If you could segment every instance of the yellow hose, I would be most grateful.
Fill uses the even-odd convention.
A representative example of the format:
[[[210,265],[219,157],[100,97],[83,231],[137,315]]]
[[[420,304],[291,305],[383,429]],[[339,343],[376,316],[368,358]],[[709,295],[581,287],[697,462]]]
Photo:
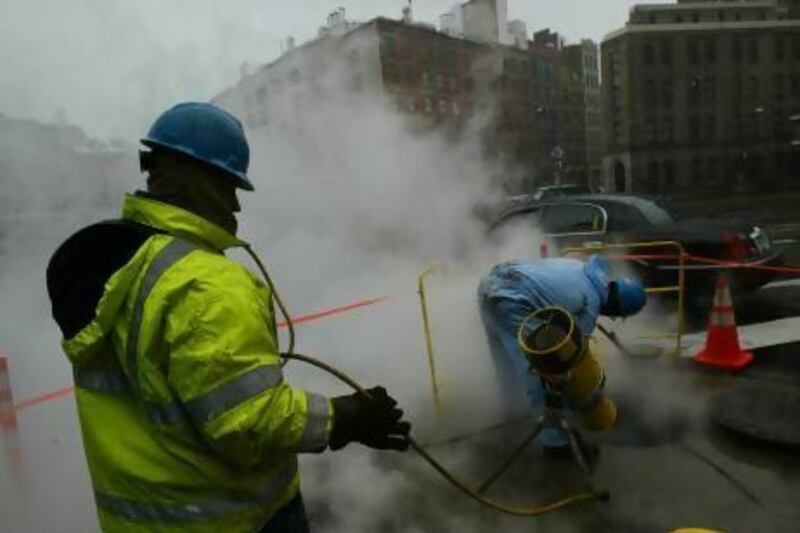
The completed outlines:
[[[608,499],[608,492],[579,492],[565,498],[552,503],[536,507],[515,507],[506,505],[487,498],[477,492],[458,479],[436,460],[409,435],[408,443],[428,464],[454,486],[467,496],[481,504],[497,511],[516,516],[536,516],[557,510],[578,502],[595,499],[602,500]],[[364,396],[369,397],[369,393],[349,376],[341,371],[315,358],[302,354],[294,353],[295,335],[292,321],[264,265],[249,245],[245,245],[245,249],[257,264],[265,280],[271,289],[280,310],[288,326],[289,334],[289,352],[279,354],[285,360],[297,360],[311,365],[321,369],[337,378]]]

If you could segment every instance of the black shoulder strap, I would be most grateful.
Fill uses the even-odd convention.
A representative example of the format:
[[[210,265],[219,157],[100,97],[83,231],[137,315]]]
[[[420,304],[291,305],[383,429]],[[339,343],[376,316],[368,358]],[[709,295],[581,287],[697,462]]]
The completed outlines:
[[[132,258],[136,252],[149,237],[162,232],[154,228],[127,220],[115,219],[100,222],[81,229],[65,241],[56,251],[49,262],[47,270],[47,286],[52,305],[52,313],[66,339],[73,337],[94,318],[96,307],[103,294],[106,281]]]

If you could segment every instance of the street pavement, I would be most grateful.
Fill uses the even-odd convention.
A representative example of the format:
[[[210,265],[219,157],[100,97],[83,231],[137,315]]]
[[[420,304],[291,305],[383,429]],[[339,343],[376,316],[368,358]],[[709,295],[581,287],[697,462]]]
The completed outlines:
[[[800,390],[800,331],[779,331],[788,342],[756,349],[754,362],[738,375],[701,368],[689,358],[626,358],[605,345],[609,394],[619,403],[618,427],[606,435],[586,434],[587,438],[599,445],[601,453],[592,477],[596,487],[610,491],[608,502],[583,502],[536,518],[510,517],[491,510],[463,497],[414,455],[377,454],[353,458],[353,465],[372,464],[391,484],[393,493],[379,499],[385,481],[372,490],[369,480],[354,473],[348,483],[364,485],[347,493],[361,494],[367,500],[392,502],[375,508],[362,501],[352,501],[354,513],[375,513],[382,532],[515,531],[550,532],[664,532],[683,527],[701,527],[733,532],[800,532],[800,450],[746,438],[719,427],[708,418],[707,404],[716,394],[752,385]],[[94,508],[71,400],[41,406],[35,415],[21,420],[29,467],[36,463],[36,479],[23,480],[31,490],[13,488],[12,478],[0,476],[0,495],[12,495],[0,505],[0,530],[19,531],[14,525],[26,524],[26,531],[90,531],[95,527]],[[583,489],[583,479],[577,467],[568,460],[545,460],[537,446],[532,444],[487,493],[488,497],[520,507],[546,504]],[[487,478],[529,432],[533,421],[529,419],[449,444],[432,447],[429,451],[474,487]],[[735,299],[737,322],[762,341],[778,338],[762,324],[800,318],[800,280],[785,278],[758,291]],[[339,511],[328,508],[327,499],[309,489],[308,509],[315,532],[339,532],[335,519]],[[800,225],[783,224],[772,236],[779,241],[800,240]],[[325,477],[330,468],[320,464],[314,469],[306,468],[306,486]],[[800,246],[787,247],[787,263],[800,266]],[[763,420],[786,419],[785,413],[766,412]],[[701,322],[694,324],[692,333],[703,333]]]
[[[586,435],[600,446],[601,454],[592,478],[596,487],[610,490],[611,498],[606,502],[581,503],[537,518],[507,518],[458,497],[454,491],[448,502],[448,513],[460,513],[468,524],[482,523],[498,531],[578,532],[664,532],[683,527],[698,527],[733,532],[771,531],[788,533],[800,531],[800,449],[759,441],[719,427],[708,417],[708,401],[718,394],[754,385],[770,388],[786,387],[800,392],[800,330],[793,331],[796,341],[754,350],[755,362],[739,373],[718,372],[701,367],[690,359],[665,356],[654,358],[625,358],[606,345],[610,395],[619,402],[619,426],[605,435]],[[519,505],[551,502],[582,488],[582,477],[577,467],[568,460],[545,460],[533,444],[489,490],[488,496]],[[735,301],[739,323],[750,325],[754,336],[759,336],[758,323],[800,316],[800,280],[775,284]],[[434,451],[434,455],[467,454],[477,458],[468,472],[475,484],[489,476],[526,435],[530,427],[517,425]],[[767,422],[778,418],[800,426],[800,413],[788,414],[776,409],[758,414]],[[421,531],[444,531],[435,519],[410,520]],[[432,477],[429,490],[446,491],[442,481]]]

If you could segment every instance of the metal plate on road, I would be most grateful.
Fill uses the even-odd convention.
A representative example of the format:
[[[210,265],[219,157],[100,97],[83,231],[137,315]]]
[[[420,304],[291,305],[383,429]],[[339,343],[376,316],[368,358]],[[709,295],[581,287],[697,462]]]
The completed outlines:
[[[774,385],[746,385],[718,393],[709,401],[709,415],[715,423],[730,430],[758,439],[791,446],[800,446],[800,390],[789,387]]]

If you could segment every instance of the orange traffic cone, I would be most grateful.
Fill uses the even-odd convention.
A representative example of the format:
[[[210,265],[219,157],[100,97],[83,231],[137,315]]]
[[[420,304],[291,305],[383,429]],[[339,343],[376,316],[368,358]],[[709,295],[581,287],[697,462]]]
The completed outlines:
[[[705,348],[695,356],[694,360],[699,363],[728,370],[740,370],[749,364],[753,358],[752,353],[744,351],[740,347],[733,305],[728,280],[726,274],[720,274],[717,279],[713,305],[710,317]]]
[[[22,453],[19,439],[17,421],[13,400],[7,360],[2,351],[0,351],[0,441],[2,441],[2,446],[5,450],[7,458],[13,471],[19,472],[22,464]]]

